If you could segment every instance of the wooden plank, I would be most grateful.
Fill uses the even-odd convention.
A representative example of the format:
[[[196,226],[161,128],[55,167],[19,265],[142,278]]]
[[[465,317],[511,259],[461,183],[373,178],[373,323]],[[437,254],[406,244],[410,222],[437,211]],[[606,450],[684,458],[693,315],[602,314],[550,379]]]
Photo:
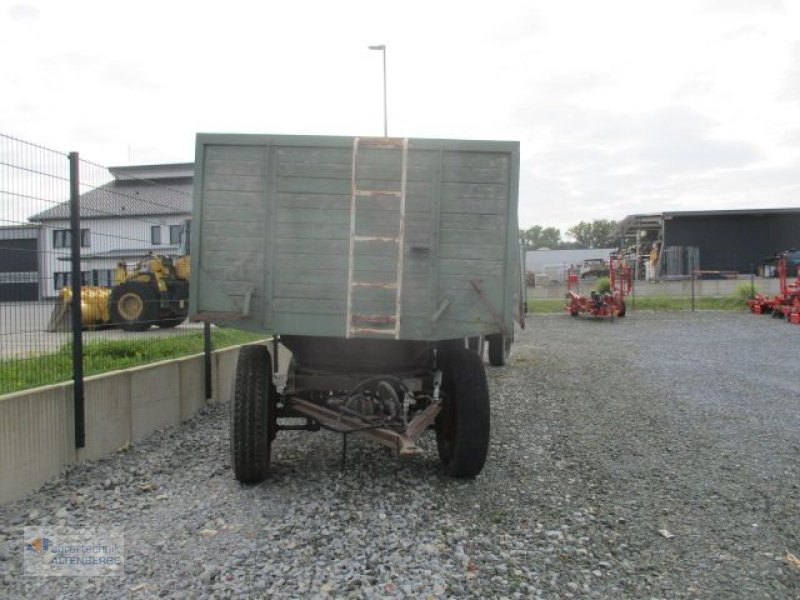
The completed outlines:
[[[505,256],[505,246],[500,244],[476,245],[462,243],[452,244],[440,244],[440,256],[444,259],[468,259],[494,261],[498,261],[502,262]]]
[[[255,248],[260,249],[263,241],[263,236],[255,237],[248,237],[231,235],[223,237],[208,237],[204,238],[203,251],[205,255],[215,252],[224,251],[247,252]]]
[[[205,207],[203,212],[204,222],[226,222],[232,225],[243,222],[262,222],[264,218],[266,211],[263,206],[256,206],[252,207],[244,206],[238,206],[234,207],[223,205]],[[235,216],[235,220],[231,218]]]
[[[309,269],[332,270],[344,270],[346,279],[347,265],[348,265],[347,256],[343,254],[310,254],[288,253],[277,253],[276,258],[276,269],[283,271],[297,270],[304,271]]]
[[[260,249],[255,248],[249,251],[242,252],[230,251],[226,250],[210,252],[207,257],[203,251],[204,263],[213,267],[231,268],[244,265],[259,264],[263,262],[264,256]]]
[[[468,246],[477,245],[492,245],[496,244],[505,247],[505,242],[504,231],[501,230],[487,231],[448,229],[442,229],[440,236],[441,245],[464,245]]]
[[[467,199],[486,200],[507,203],[508,195],[508,185],[492,184],[470,183],[450,183],[442,182],[443,206],[448,206],[448,201],[452,199]],[[447,212],[460,212],[458,211],[446,211]]]
[[[277,223],[282,225],[289,224],[341,224],[349,226],[350,220],[350,210],[325,210],[302,208],[278,208],[276,217]]]
[[[327,195],[336,194],[351,194],[352,190],[351,179],[343,180],[327,178],[298,178],[278,177],[277,182],[278,186],[277,193],[323,194]]]
[[[348,256],[349,252],[349,240],[307,239],[288,238],[284,239],[276,237],[273,243],[276,251],[282,255],[289,254],[338,255]]]
[[[346,195],[307,194],[293,193],[280,193],[276,194],[276,207],[281,208],[312,209],[321,211],[328,210],[350,210],[351,196],[349,190]]]
[[[504,272],[499,272],[492,276],[477,277],[470,275],[440,275],[439,284],[440,291],[445,292],[462,292],[470,294],[474,294],[475,292],[469,280],[478,280],[484,290],[491,295],[494,290],[500,290],[504,280]]]
[[[254,162],[263,164],[266,158],[266,147],[262,145],[208,145],[205,147],[206,157],[206,165],[214,161],[224,161],[228,162],[235,161]]]
[[[400,218],[399,211],[395,213],[390,213],[379,211],[362,210],[356,211],[355,222],[355,235],[360,236],[391,237],[398,237],[400,230]],[[356,251],[360,253],[361,249],[357,247]]]
[[[506,184],[508,181],[508,170],[507,165],[497,168],[490,167],[486,168],[471,167],[460,165],[448,165],[443,168],[443,181],[450,183],[456,182],[463,183],[475,183]]]
[[[347,282],[347,273],[340,270],[320,269],[309,269],[301,271],[277,268],[273,277],[274,285],[279,286],[285,284],[307,283],[322,284],[326,285]]]
[[[504,267],[504,262],[500,260],[464,259],[442,258],[440,261],[440,271],[442,275],[449,274],[454,275],[458,275],[462,274],[480,278],[484,276],[490,276],[494,274],[502,272]]]
[[[289,299],[274,298],[272,305],[272,309],[275,314],[281,313],[298,314],[339,315],[345,314],[346,299],[337,300]]]
[[[276,146],[278,164],[281,165],[289,163],[310,164],[310,165],[323,164],[334,165],[339,164],[351,166],[352,162],[352,145],[342,148],[287,147]]]
[[[448,212],[441,215],[441,226],[442,230],[463,230],[486,231],[493,231],[498,232],[498,239],[504,239],[504,232],[506,223],[504,216],[493,214],[474,214],[456,213]]]
[[[204,188],[206,192],[215,191],[250,192],[265,192],[267,183],[265,178],[260,176],[218,175],[206,174],[204,181]]]
[[[277,226],[275,240],[293,239],[298,240],[311,240],[315,239],[326,240],[349,240],[349,225],[338,223],[330,223],[326,224],[281,224]]]
[[[287,283],[276,280],[274,283],[273,298],[289,299],[309,299],[332,300],[346,300],[347,289],[346,288],[346,273],[343,281],[335,283],[324,284],[294,283]]]
[[[243,176],[266,177],[266,165],[263,159],[256,162],[211,160],[206,163],[205,176]]]
[[[442,207],[444,211],[451,213],[476,214],[493,215],[505,215],[507,208],[507,199],[494,199],[484,198],[480,199],[470,198],[456,198],[452,196],[442,199]]]
[[[352,165],[346,163],[334,164],[330,164],[303,162],[291,162],[281,161],[278,166],[278,177],[284,177],[333,179],[338,179],[350,181],[352,176]]]
[[[262,238],[265,234],[263,224],[253,221],[240,222],[238,221],[206,221],[204,228],[204,235],[213,238],[224,238],[233,235],[240,235],[250,238]]]
[[[509,166],[509,156],[507,152],[449,152],[447,151],[443,153],[443,172],[449,169],[456,168],[483,169],[489,169],[508,170]]]
[[[241,207],[264,209],[264,196],[262,192],[216,191],[208,191],[204,193],[205,207],[223,206],[229,209],[233,208],[237,210]],[[229,212],[226,220],[241,220],[235,212]]]

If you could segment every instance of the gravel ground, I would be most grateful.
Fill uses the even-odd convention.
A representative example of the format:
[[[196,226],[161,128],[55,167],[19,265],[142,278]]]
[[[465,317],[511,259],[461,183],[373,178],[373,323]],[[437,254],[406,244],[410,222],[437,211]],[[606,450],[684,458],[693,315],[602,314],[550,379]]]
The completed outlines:
[[[796,359],[800,329],[765,317],[728,313],[636,313],[615,322],[532,315],[507,368],[487,368],[493,403],[492,445],[486,469],[475,481],[453,481],[440,474],[432,437],[425,456],[402,461],[370,442],[350,441],[346,474],[339,472],[340,438],[329,433],[281,433],[273,446],[274,475],[260,486],[243,487],[233,480],[228,464],[226,406],[212,406],[182,428],[166,430],[124,453],[80,467],[20,502],[0,508],[0,597],[114,598],[283,597],[445,598],[450,597],[566,598],[800,598],[800,570],[786,554],[800,555],[800,417]],[[73,526],[124,525],[127,549],[124,577],[86,579],[22,577],[22,526],[61,523]]]

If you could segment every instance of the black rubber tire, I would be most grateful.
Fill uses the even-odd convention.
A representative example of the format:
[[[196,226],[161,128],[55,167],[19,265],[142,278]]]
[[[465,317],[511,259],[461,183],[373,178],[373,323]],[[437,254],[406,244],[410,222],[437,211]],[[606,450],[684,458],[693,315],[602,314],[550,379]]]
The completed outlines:
[[[144,331],[157,322],[159,314],[159,299],[157,293],[148,283],[137,281],[127,281],[119,284],[112,291],[110,301],[111,317],[113,324],[126,331]],[[130,302],[135,305],[138,301],[140,306],[138,312],[134,309],[120,309],[120,302],[125,303]]]
[[[467,349],[458,349],[442,355],[442,372],[443,408],[436,420],[436,435],[438,452],[446,473],[454,478],[473,478],[479,474],[485,463],[488,452],[490,432],[490,406],[488,386],[482,361],[475,353]]]
[[[236,480],[245,483],[256,483],[265,479],[269,472],[271,444],[276,432],[276,410],[277,400],[276,391],[272,381],[272,363],[267,346],[253,344],[241,347],[237,362],[231,398],[230,415],[230,442],[231,462]]]
[[[176,327],[181,324],[186,320],[186,315],[181,316],[171,317],[169,318],[161,319],[157,322],[157,326],[161,328],[172,328]]]
[[[467,347],[469,350],[474,352],[483,360],[484,351],[485,347],[485,338],[482,336],[472,336],[467,338]]]
[[[620,308],[618,313],[617,316],[623,319],[626,315],[626,304],[624,300],[622,300],[620,304]]]
[[[508,362],[510,357],[511,347],[513,338],[500,334],[487,335],[489,363],[493,366],[505,366]]]

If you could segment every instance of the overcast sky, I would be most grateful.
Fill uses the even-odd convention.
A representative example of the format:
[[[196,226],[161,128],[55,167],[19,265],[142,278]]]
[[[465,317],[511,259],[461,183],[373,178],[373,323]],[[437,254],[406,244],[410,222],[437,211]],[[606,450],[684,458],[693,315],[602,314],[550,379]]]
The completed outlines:
[[[428,1],[178,1],[0,0],[0,131],[107,165],[193,161],[196,132],[380,135],[383,130],[381,53],[366,49],[368,44],[387,44],[389,133],[396,136],[519,140],[521,144],[520,225],[567,226],[583,219],[620,219],[628,214],[659,211],[800,206],[800,2],[793,0],[585,0],[445,2]]]

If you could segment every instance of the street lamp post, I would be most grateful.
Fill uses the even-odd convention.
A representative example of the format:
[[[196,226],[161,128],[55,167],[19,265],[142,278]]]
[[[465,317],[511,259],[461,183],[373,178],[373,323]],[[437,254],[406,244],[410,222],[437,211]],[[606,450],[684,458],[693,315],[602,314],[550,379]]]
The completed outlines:
[[[384,137],[388,137],[388,123],[387,100],[387,84],[386,61],[386,44],[369,46],[369,50],[377,50],[382,51],[383,57],[383,89],[384,111]]]

